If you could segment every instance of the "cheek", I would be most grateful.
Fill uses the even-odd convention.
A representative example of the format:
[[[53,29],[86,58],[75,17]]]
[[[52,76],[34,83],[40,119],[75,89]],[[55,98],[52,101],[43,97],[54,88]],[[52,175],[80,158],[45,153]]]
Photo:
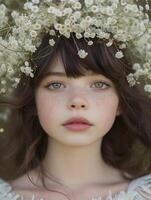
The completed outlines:
[[[56,109],[57,105],[60,105],[57,99],[58,98],[51,98],[44,94],[45,95],[40,94],[42,95],[37,95],[36,102],[37,112],[39,120],[42,126],[43,127],[47,126],[49,124],[53,121],[57,111]]]
[[[99,118],[98,124],[99,122],[101,127],[102,123],[106,129],[110,129],[113,124],[116,117],[117,110],[118,108],[119,100],[117,96],[116,95],[113,95],[109,96],[105,97],[105,96],[99,100],[96,101],[96,113],[98,113],[98,120]]]

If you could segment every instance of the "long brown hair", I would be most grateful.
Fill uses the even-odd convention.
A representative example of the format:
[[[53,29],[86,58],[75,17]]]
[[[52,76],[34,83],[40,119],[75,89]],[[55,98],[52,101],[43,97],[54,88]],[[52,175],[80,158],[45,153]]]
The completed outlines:
[[[114,167],[120,170],[125,178],[130,179],[149,173],[151,170],[151,164],[149,161],[151,156],[150,152],[151,146],[151,99],[145,94],[141,85],[132,87],[129,86],[126,77],[129,73],[134,71],[126,49],[124,53],[126,55],[121,59],[114,58],[117,48],[115,43],[109,47],[106,46],[105,41],[98,42],[97,38],[92,39],[94,43],[92,46],[88,46],[85,39],[76,39],[74,33],[69,39],[62,36],[55,38],[56,42],[55,46],[51,47],[49,44],[50,35],[46,34],[43,39],[42,43],[32,57],[31,64],[36,66],[35,74],[33,79],[26,76],[22,75],[22,79],[18,87],[15,91],[11,98],[5,98],[1,99],[0,105],[9,107],[11,110],[6,129],[6,134],[3,140],[0,152],[5,152],[1,156],[1,162],[5,162],[8,158],[14,161],[17,171],[13,173],[12,179],[39,166],[42,174],[44,174],[42,163],[46,153],[48,142],[48,136],[42,128],[36,115],[35,94],[35,90],[50,66],[52,61],[55,56],[59,55],[62,59],[67,77],[72,77],[76,78],[85,74],[85,70],[90,70],[98,74],[102,74],[113,81],[119,96],[122,113],[121,115],[117,116],[113,125],[109,132],[104,136],[102,146],[100,152],[102,155],[105,162]],[[84,49],[88,52],[88,56],[84,59],[79,58],[77,54],[77,45],[80,49]],[[11,178],[6,176],[5,178],[9,179]]]

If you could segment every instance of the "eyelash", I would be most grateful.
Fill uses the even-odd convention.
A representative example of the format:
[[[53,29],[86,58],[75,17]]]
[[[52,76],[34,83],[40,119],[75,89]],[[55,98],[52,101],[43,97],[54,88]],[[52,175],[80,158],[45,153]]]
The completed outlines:
[[[51,82],[45,86],[46,88],[50,89],[50,86],[57,83],[58,84],[59,83],[60,84],[64,84],[60,81],[53,81]],[[102,83],[102,85],[105,85],[105,88],[102,89],[101,87],[102,90],[107,88],[111,86],[107,83],[103,81],[96,81],[93,83]],[[54,88],[50,90],[60,89],[61,88]],[[100,89],[99,87],[98,89]]]

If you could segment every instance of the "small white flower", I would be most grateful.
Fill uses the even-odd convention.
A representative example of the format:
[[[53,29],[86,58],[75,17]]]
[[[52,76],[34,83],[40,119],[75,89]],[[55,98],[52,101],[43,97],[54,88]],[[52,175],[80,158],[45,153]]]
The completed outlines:
[[[2,64],[0,68],[0,72],[1,71],[5,72],[6,70],[7,69],[5,64]]]
[[[55,22],[54,27],[56,30],[60,30],[62,28],[62,24],[56,23]]]
[[[90,46],[93,45],[93,41],[88,41],[88,45]]]
[[[92,6],[93,2],[93,0],[84,0],[86,7],[88,7]]]
[[[55,30],[51,29],[49,32],[50,35],[53,36],[55,35]]]
[[[93,5],[90,9],[93,13],[97,13],[99,10],[97,6],[95,5]]]
[[[115,57],[119,59],[123,57],[124,57],[123,52],[122,51],[118,51],[117,53],[116,51]]]
[[[81,39],[83,37],[81,33],[76,33],[76,37],[77,39]]]
[[[26,62],[24,63],[26,67],[29,67],[29,62],[28,61],[24,61]]]
[[[25,73],[30,74],[31,70],[32,71],[31,67],[26,67],[25,69]]]
[[[66,24],[64,25],[71,25],[71,20],[67,19],[66,19],[64,23]]]
[[[33,30],[30,32],[30,34],[32,38],[36,38],[37,36],[37,32]]]
[[[151,93],[151,85],[147,84],[144,86],[144,90],[147,92]]]
[[[81,18],[81,12],[79,11],[75,11],[73,14],[73,15],[76,19],[76,20],[80,18]]]
[[[69,16],[72,14],[73,10],[72,8],[65,8],[62,12],[62,13],[64,17],[67,13]]]
[[[132,68],[135,70],[136,70],[136,71],[141,69],[141,65],[138,63],[134,63]]]
[[[113,9],[111,9],[113,8],[108,6],[106,9],[106,13],[108,16],[112,16],[114,13]]]
[[[14,70],[10,65],[7,70],[9,74],[13,74],[14,72]]]
[[[86,31],[85,33],[84,31],[84,36],[85,38],[89,38],[90,37],[90,33]]]
[[[55,12],[55,8],[51,6],[47,9],[48,14],[49,12],[50,14]]]
[[[85,58],[88,54],[89,53],[85,52],[85,50],[82,50],[82,49],[78,51],[78,54],[80,58]]]
[[[37,23],[33,25],[34,30],[40,30],[41,28],[41,24]]]
[[[39,7],[37,6],[32,6],[31,8],[32,12],[37,13],[39,11]]]
[[[147,11],[150,10],[150,5],[149,4],[145,4],[145,8]]]
[[[33,3],[31,2],[26,2],[24,5],[24,9],[27,10],[28,9],[32,9]]]
[[[62,15],[62,11],[58,10],[60,9],[55,9],[55,14],[54,12],[55,16],[61,17]]]
[[[97,33],[91,32],[90,36],[91,38],[95,38],[96,34]]]
[[[0,91],[1,94],[4,94],[6,91],[5,87],[4,89],[3,87]]]
[[[15,78],[15,82],[18,83],[20,82],[20,78]]]
[[[32,73],[29,74],[32,79],[34,77],[34,73],[30,72]]]
[[[32,0],[32,3],[37,4],[41,3],[40,2],[39,0]]]
[[[121,5],[125,6],[127,4],[127,0],[121,0]]]
[[[4,132],[4,128],[0,128],[0,133],[3,133]]]
[[[49,42],[50,45],[53,46],[55,45],[55,43],[54,39],[50,39]]]
[[[70,19],[71,23],[74,22],[78,21],[77,20],[76,16],[75,15],[71,15],[73,16],[70,16]]]
[[[82,6],[80,2],[75,2],[72,6],[73,9],[77,10],[81,9]]]
[[[93,22],[92,21],[92,17],[88,16],[86,16],[85,20],[89,23]]]
[[[126,48],[126,44],[124,43],[120,45],[119,46],[120,49],[125,49]]]
[[[131,73],[126,77],[130,87],[134,86],[136,84],[136,80],[134,78],[134,74]]]
[[[6,80],[2,80],[1,83],[2,85],[6,85]]]
[[[109,47],[113,44],[113,40],[110,39],[108,43],[106,43],[106,46]]]

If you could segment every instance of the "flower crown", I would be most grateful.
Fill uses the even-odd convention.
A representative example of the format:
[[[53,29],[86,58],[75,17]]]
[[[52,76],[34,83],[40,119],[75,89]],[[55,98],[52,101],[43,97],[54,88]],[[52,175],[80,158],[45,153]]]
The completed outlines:
[[[54,47],[55,43],[54,37],[58,31],[59,34],[69,38],[71,33],[74,32],[77,39],[84,37],[88,45],[93,45],[92,39],[96,37],[99,40],[106,40],[106,46],[110,47],[116,40],[117,44],[117,51],[114,56],[118,59],[121,59],[124,55],[123,50],[127,48],[133,59],[133,67],[134,73],[128,74],[127,79],[130,86],[133,86],[137,84],[143,84],[145,92],[151,96],[151,23],[149,19],[149,15],[150,7],[147,1],[145,3],[145,7],[135,3],[133,0],[82,0],[84,1],[76,0],[29,0],[25,3],[22,11],[10,11],[4,4],[0,4],[0,82],[1,80],[0,89],[0,94],[4,94],[11,91],[16,88],[21,78],[22,73],[23,73],[32,78],[34,77],[34,69],[29,61],[32,57],[32,55],[37,49],[41,43],[43,37],[46,33],[50,35],[49,45]],[[82,60],[89,54],[83,49],[79,49],[77,45],[77,53]]]

